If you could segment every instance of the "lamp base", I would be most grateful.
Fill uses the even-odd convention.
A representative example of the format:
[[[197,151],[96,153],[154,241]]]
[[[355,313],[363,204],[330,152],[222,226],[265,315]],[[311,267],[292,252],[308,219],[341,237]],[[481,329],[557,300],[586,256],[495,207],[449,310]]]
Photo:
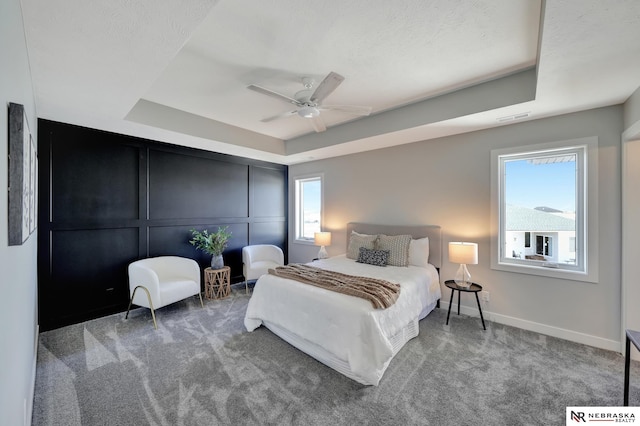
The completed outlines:
[[[454,280],[459,287],[466,288],[470,287],[472,283],[471,280],[471,276],[465,264],[461,264],[455,275]]]
[[[329,257],[327,252],[325,248],[325,246],[321,246],[321,248],[319,251],[318,255],[318,259],[325,259]]]

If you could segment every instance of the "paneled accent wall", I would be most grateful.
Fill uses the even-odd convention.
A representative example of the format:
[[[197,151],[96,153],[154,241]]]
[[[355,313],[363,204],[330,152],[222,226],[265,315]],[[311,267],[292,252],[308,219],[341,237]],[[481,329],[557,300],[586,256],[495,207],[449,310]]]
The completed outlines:
[[[266,243],[277,245],[287,252],[287,166],[177,146],[39,119],[39,208],[38,275],[40,328],[46,330],[125,310],[128,302],[127,264],[136,259],[164,255],[176,255],[196,259],[204,270],[211,258],[188,243],[191,228],[216,230],[218,226],[227,226],[233,235],[224,256],[226,265],[231,266],[232,282],[242,281],[241,249],[244,245]]]

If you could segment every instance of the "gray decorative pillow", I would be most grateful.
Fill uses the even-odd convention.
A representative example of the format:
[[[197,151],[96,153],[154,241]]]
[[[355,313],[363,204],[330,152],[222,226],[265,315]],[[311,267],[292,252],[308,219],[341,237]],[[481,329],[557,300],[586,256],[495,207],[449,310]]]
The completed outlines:
[[[356,260],[359,255],[359,250],[361,246],[368,249],[375,249],[375,242],[378,236],[376,235],[360,234],[352,231],[349,242],[347,252],[347,258]]]
[[[412,238],[411,235],[401,235],[395,236],[379,235],[376,244],[376,250],[387,250],[390,252],[388,260],[388,265],[406,267],[409,263],[409,251],[410,243]]]
[[[368,249],[360,246],[357,262],[360,263],[370,264],[370,265],[386,267],[389,254],[389,250],[382,250]]]

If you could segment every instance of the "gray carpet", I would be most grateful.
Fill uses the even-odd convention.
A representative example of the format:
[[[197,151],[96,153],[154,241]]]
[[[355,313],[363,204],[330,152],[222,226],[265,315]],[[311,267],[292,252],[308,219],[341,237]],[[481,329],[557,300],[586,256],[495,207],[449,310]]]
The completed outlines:
[[[262,327],[249,334],[242,325],[248,299],[240,287],[225,301],[206,301],[204,310],[196,297],[158,310],[159,331],[154,331],[149,310],[137,308],[126,321],[122,313],[40,334],[33,425],[356,425],[565,425],[565,406],[622,406],[624,358],[617,354],[487,321],[487,331],[483,331],[478,318],[452,315],[449,326],[445,326],[446,310],[436,310],[420,322],[420,335],[408,343],[394,359],[378,387],[362,386],[298,351]],[[632,381],[630,399],[633,406],[640,402],[640,388]],[[640,363],[633,362],[632,371],[636,383],[640,383]]]

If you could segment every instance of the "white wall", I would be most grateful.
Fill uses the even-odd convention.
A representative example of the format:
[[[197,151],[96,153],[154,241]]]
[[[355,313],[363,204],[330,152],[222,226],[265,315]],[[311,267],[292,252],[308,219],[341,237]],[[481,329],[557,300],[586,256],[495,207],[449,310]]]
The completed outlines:
[[[0,4],[0,93],[3,109],[0,113],[0,187],[2,191],[0,198],[0,392],[0,423],[7,425],[17,425],[30,424],[35,374],[35,343],[37,336],[37,283],[36,279],[37,231],[21,246],[8,246],[7,187],[8,172],[7,107],[9,102],[24,104],[32,134],[37,135],[37,124],[34,97],[25,41],[20,0],[3,0]]]
[[[324,230],[333,231],[332,245],[327,249],[330,255],[344,253],[346,245],[345,224],[351,221],[402,224],[437,224],[442,226],[444,245],[453,240],[473,241],[479,243],[479,264],[469,266],[473,279],[490,292],[491,301],[485,306],[489,319],[596,346],[618,350],[620,341],[621,276],[620,272],[621,234],[620,155],[622,124],[622,107],[616,106],[562,116],[531,121],[475,132],[292,166],[289,170],[290,184],[298,175],[316,172],[324,172]],[[596,284],[499,271],[490,269],[490,153],[493,149],[563,140],[598,135],[599,201],[600,281]],[[316,255],[317,247],[300,245],[293,241],[293,219],[290,223],[289,262],[307,262]],[[445,254],[441,275],[442,281],[453,276],[457,266],[448,262]],[[462,300],[463,308],[473,313],[474,299]],[[443,287],[443,298],[448,302],[449,292]]]

